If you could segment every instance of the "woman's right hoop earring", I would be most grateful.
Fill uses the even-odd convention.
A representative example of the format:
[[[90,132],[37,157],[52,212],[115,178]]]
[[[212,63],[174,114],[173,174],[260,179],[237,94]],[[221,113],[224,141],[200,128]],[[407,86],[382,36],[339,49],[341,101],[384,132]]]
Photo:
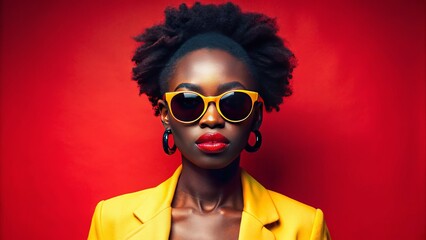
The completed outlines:
[[[177,145],[173,144],[172,148],[170,148],[168,142],[169,138],[169,134],[173,134],[172,133],[171,129],[166,129],[163,135],[163,149],[166,154],[171,155],[176,151],[176,146]]]
[[[248,152],[256,152],[260,147],[262,143],[262,138],[261,134],[259,130],[253,130],[253,132],[255,135],[256,140],[254,145],[253,146],[249,145],[249,143],[246,144],[245,149]]]

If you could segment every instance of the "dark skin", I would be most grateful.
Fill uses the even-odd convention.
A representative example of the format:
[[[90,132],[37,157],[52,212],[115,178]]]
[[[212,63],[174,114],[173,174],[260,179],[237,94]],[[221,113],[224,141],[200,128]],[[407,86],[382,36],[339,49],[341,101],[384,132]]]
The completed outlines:
[[[240,154],[247,143],[251,131],[259,128],[262,120],[261,104],[255,104],[255,108],[249,118],[239,123],[231,123],[224,120],[218,112],[214,103],[210,103],[205,114],[195,123],[187,124],[176,121],[169,113],[166,104],[162,99],[158,103],[161,110],[161,119],[165,128],[172,129],[174,141],[182,156],[182,171],[176,189],[172,204],[172,219],[170,239],[238,239],[243,205],[243,196],[239,169]],[[225,51],[216,49],[199,49],[185,55],[178,62],[174,72],[168,82],[168,91],[189,90],[198,92],[206,96],[214,96],[233,89],[257,90],[257,85],[244,63]],[[195,141],[203,134],[216,132],[226,137],[230,142],[224,151],[217,153],[205,153],[196,147]]]

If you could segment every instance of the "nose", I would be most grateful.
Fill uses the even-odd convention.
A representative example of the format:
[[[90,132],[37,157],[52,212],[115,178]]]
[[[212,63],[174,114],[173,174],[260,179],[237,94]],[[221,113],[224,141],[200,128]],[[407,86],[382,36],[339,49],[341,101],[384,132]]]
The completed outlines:
[[[225,123],[225,121],[219,113],[217,109],[216,108],[215,104],[216,103],[210,102],[205,113],[202,117],[199,122],[200,127],[203,128],[207,127],[212,128],[223,128]]]

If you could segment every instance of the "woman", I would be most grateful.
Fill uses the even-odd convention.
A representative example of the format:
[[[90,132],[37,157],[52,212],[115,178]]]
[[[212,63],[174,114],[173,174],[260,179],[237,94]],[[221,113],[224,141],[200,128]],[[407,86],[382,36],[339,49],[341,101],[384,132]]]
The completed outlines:
[[[275,21],[262,14],[242,13],[238,7],[231,3],[220,5],[202,5],[198,3],[190,8],[183,4],[177,9],[167,8],[165,23],[149,28],[136,39],[141,43],[132,59],[136,65],[133,70],[133,78],[138,82],[141,94],[146,94],[164,126],[163,145],[166,154],[173,154],[177,148],[181,152],[182,164],[171,178],[154,188],[124,195],[100,202],[95,211],[88,239],[329,239],[329,234],[321,210],[310,207],[275,192],[266,189],[239,167],[240,153],[244,150],[251,152],[258,150],[261,144],[261,135],[259,131],[263,115],[262,111],[263,105],[267,111],[278,110],[283,98],[292,94],[288,83],[295,64],[294,56],[277,35]],[[251,145],[247,142],[252,131],[256,137],[256,143]],[[173,134],[173,144],[168,142],[169,134]]]

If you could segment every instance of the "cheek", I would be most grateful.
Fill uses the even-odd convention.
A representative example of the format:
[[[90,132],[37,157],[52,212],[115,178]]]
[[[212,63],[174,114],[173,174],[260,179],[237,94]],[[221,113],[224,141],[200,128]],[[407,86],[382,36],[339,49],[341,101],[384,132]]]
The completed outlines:
[[[244,148],[248,141],[252,127],[252,123],[253,119],[252,117],[241,123],[237,124],[229,124],[229,130],[230,135],[228,136],[233,139],[231,140],[235,143],[234,144],[239,146],[239,148]]]
[[[170,125],[172,132],[174,141],[177,147],[181,150],[190,144],[194,142],[195,142],[197,133],[197,126],[192,125],[188,125],[180,123],[173,119],[170,121]]]

